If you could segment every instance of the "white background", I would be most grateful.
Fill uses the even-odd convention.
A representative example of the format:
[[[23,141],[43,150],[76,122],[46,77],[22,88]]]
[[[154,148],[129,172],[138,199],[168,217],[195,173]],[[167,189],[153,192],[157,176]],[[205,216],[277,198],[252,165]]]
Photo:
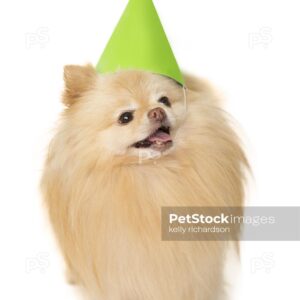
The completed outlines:
[[[77,299],[77,292],[65,283],[62,262],[43,211],[38,186],[43,160],[52,129],[62,108],[60,97],[63,86],[62,76],[63,64],[73,64],[96,63],[127,2],[123,0],[48,1],[29,0],[23,1],[2,1],[0,9],[0,87],[0,139],[1,145],[0,165],[1,185],[0,198],[1,244],[0,267],[0,299]],[[209,79],[225,94],[226,108],[240,124],[254,174],[254,182],[250,188],[249,205],[299,205],[300,197],[299,187],[300,153],[299,137],[300,123],[300,88],[299,84],[300,64],[300,34],[299,1],[237,0],[155,0],[156,5],[178,61],[183,69]],[[235,293],[234,300],[273,299],[300,299],[298,284],[300,276],[299,242],[243,242],[241,257],[241,272]]]

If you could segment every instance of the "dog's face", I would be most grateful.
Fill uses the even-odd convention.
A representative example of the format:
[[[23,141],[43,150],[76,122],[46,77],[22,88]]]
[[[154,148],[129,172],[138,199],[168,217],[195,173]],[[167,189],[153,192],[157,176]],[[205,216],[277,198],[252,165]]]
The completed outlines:
[[[186,109],[183,87],[179,85],[173,80],[162,76],[140,71],[123,71],[112,74],[98,75],[91,66],[82,67],[70,66],[65,68],[66,91],[64,97],[64,101],[69,107],[68,116],[74,120],[73,125],[78,126],[78,130],[82,130],[82,139],[85,139],[84,134],[93,135],[95,143],[101,147],[102,155],[107,154],[118,156],[137,156],[145,159],[168,153],[176,148],[176,135],[185,116]]]

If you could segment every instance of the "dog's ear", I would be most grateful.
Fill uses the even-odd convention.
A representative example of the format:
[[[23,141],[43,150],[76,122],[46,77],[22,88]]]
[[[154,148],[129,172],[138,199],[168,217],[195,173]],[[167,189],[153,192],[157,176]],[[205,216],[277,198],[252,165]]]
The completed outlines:
[[[201,98],[208,100],[212,105],[212,103],[216,105],[220,104],[220,98],[222,98],[222,96],[219,91],[214,88],[207,80],[199,78],[189,74],[184,74],[185,84],[188,90],[190,95],[193,94],[195,95],[189,99],[197,99],[198,101],[199,97],[196,95],[201,94],[206,96]]]
[[[71,65],[67,65],[64,69],[64,74],[65,88],[62,101],[66,106],[70,106],[76,102],[82,95],[84,93],[92,88],[95,82],[97,75],[95,69],[91,65],[81,66]]]
[[[209,83],[204,80],[190,74],[184,74],[185,84],[188,89],[195,92],[201,92],[199,93],[206,91],[209,87]]]

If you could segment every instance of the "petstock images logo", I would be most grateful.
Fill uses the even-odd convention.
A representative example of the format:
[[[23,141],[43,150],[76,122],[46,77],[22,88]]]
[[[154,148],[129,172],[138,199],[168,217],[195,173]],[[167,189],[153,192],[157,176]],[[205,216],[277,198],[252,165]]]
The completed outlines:
[[[206,207],[162,207],[162,240],[171,241],[193,241],[197,240],[220,241],[233,240],[256,241],[300,241],[300,207]]]

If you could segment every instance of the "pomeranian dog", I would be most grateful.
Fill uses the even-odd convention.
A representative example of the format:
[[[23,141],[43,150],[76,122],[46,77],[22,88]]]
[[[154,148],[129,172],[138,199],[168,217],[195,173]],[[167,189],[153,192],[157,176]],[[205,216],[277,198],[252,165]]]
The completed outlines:
[[[247,164],[243,150],[226,114],[219,106],[218,97],[205,81],[185,75],[186,91],[172,79],[148,72],[131,70],[99,75],[91,65],[83,66],[66,66],[64,71],[65,87],[63,102],[66,106],[55,136],[50,145],[41,185],[53,228],[65,259],[70,279],[88,291],[89,299],[118,300],[215,300],[224,298],[224,257],[227,247],[227,242],[209,241],[161,241],[161,208],[165,206],[243,206],[244,174]]]

